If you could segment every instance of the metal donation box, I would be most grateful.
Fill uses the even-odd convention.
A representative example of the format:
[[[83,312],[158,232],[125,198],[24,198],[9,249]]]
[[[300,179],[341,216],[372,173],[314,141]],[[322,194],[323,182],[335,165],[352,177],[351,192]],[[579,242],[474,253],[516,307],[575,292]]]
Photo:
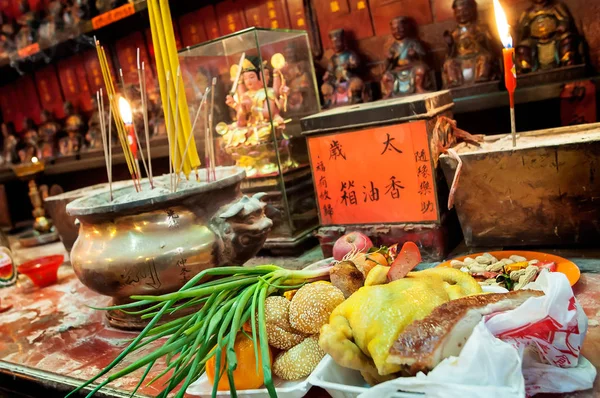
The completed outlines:
[[[330,256],[333,242],[344,233],[357,230],[366,234],[377,244],[386,245],[414,240],[421,248],[424,256],[432,259],[444,257],[450,242],[449,227],[453,224],[446,209],[447,187],[441,172],[437,167],[439,154],[447,148],[452,138],[451,118],[452,98],[447,90],[401,98],[338,108],[302,119],[303,133],[307,139],[321,225],[318,234],[325,255]]]

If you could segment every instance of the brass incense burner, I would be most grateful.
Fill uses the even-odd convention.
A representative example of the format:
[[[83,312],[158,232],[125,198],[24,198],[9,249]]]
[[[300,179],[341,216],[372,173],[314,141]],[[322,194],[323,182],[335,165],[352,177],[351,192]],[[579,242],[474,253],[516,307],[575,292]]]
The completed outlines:
[[[142,183],[143,191],[137,194],[132,186],[114,191],[114,201],[109,204],[107,191],[75,200],[67,205],[67,213],[80,221],[79,235],[71,252],[71,260],[75,273],[84,285],[101,294],[112,296],[114,304],[121,304],[129,301],[131,295],[149,294],[153,295],[176,291],[195,275],[205,269],[226,265],[240,265],[256,254],[263,245],[273,222],[263,214],[265,205],[261,200],[263,194],[257,194],[252,197],[242,196],[239,185],[245,176],[244,170],[238,167],[220,167],[216,169],[217,180],[209,183],[184,182],[177,192],[167,192],[157,195],[152,193],[148,182]],[[124,328],[136,328],[143,325],[138,317],[129,316],[119,311],[108,311],[108,319],[113,326]],[[159,192],[169,185],[168,175],[154,179],[156,188]]]

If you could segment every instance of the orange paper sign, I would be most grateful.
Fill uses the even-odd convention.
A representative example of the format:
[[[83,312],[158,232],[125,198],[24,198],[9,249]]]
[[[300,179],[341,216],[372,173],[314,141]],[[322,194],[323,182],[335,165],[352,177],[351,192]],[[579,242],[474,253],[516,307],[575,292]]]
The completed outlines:
[[[104,13],[92,18],[92,25],[94,29],[98,29],[134,14],[135,10],[133,3],[128,3],[124,5],[114,9],[108,12]]]
[[[438,215],[436,196],[425,121],[368,129],[352,132],[314,137],[309,137],[308,142],[322,225],[419,222],[437,221]]]
[[[18,50],[18,54],[20,58],[26,58],[40,52],[40,48],[39,43],[32,43],[34,44],[29,45]]]

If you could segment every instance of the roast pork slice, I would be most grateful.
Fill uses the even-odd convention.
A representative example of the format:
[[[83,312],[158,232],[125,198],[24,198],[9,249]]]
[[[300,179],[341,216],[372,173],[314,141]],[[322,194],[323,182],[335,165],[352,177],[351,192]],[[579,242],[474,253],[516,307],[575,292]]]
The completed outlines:
[[[415,375],[420,371],[426,372],[432,369],[445,358],[459,355],[464,345],[470,336],[474,328],[484,316],[517,308],[529,298],[543,296],[544,292],[532,290],[519,290],[505,293],[488,294],[464,297],[447,302],[435,308],[432,313],[423,319],[414,322],[404,329],[392,346],[387,361],[393,364],[405,365],[405,374]]]

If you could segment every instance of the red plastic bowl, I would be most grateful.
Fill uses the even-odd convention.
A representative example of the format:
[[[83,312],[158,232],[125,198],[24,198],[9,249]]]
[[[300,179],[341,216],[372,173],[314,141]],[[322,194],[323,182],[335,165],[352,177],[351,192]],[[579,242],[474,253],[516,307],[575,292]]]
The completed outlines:
[[[53,255],[40,258],[26,262],[17,267],[17,271],[28,276],[37,287],[44,287],[56,283],[57,279],[57,270],[64,260],[64,255]]]

